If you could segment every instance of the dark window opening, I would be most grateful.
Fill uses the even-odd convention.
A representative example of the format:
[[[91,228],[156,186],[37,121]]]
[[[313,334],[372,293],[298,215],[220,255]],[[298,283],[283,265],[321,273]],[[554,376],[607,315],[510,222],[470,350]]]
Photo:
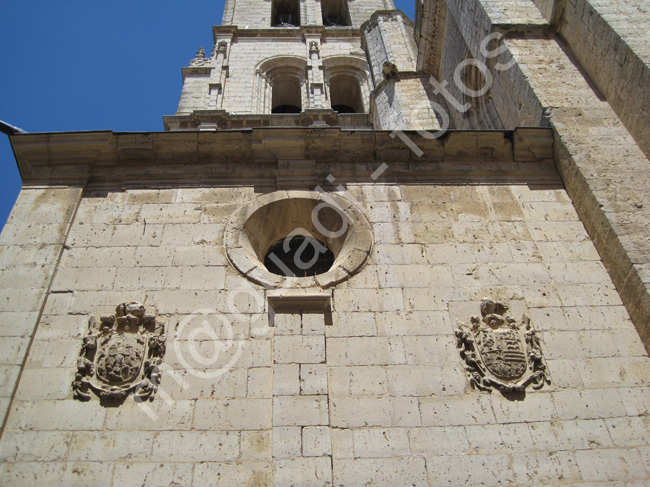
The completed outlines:
[[[300,113],[302,105],[301,94],[301,84],[299,79],[294,76],[285,75],[274,78],[272,89],[272,113]]]
[[[276,0],[273,2],[272,15],[272,27],[296,27],[300,26],[300,9],[299,0]]]
[[[339,26],[351,26],[347,3],[347,0],[321,0],[322,17],[323,25],[328,27]]]
[[[279,105],[272,109],[272,113],[274,114],[291,113],[300,113],[301,111],[300,107],[298,107],[294,105]]]
[[[359,80],[355,77],[347,74],[342,74],[331,77],[329,84],[332,109],[342,113],[364,113],[364,109],[363,105],[362,96]]]
[[[268,271],[274,274],[293,277],[307,277],[325,273],[331,268],[334,262],[334,254],[324,243],[310,236],[306,237],[297,235],[282,240],[271,247],[265,258],[264,264]]]
[[[357,113],[354,108],[348,105],[340,104],[336,105],[333,105],[332,108],[333,110],[338,112],[339,114],[350,113]]]

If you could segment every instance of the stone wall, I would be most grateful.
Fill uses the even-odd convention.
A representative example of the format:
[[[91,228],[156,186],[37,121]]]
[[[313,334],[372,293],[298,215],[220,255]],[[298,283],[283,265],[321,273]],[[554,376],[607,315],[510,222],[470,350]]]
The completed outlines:
[[[453,70],[461,60],[461,50],[468,50],[476,59],[484,59],[478,48],[481,38],[494,31],[505,33],[507,49],[496,62],[512,66],[505,70],[492,69],[493,79],[490,95],[504,127],[551,124],[555,130],[558,168],[570,194],[646,344],[649,340],[650,298],[646,268],[648,264],[647,199],[644,190],[648,165],[644,126],[647,93],[642,92],[647,66],[643,59],[648,44],[641,33],[645,10],[638,2],[592,3],[571,2],[561,3],[556,20],[561,39],[550,39],[549,25],[530,2],[520,2],[515,9],[504,9],[504,3],[485,0],[480,2],[449,2],[444,55],[441,67],[441,81],[447,81],[450,93],[457,99],[462,99],[453,82]],[[456,127],[467,127],[450,106]]]
[[[650,21],[650,10],[646,2],[635,0],[627,0],[612,2],[579,0],[564,2],[562,15],[558,20],[558,31],[583,69],[611,106],[647,157],[650,156],[650,139],[647,128],[650,121],[650,94],[647,89],[650,82],[650,43],[647,32]]]
[[[50,287],[54,270],[59,261],[70,223],[81,195],[81,189],[60,187],[24,187],[21,192],[0,237],[0,272],[2,279],[0,286],[0,338],[2,345],[0,373],[0,417],[3,425],[17,382],[21,376],[23,364],[30,349],[36,328],[43,312],[46,295],[52,291]],[[66,299],[67,295],[49,294],[49,304]],[[32,381],[33,376],[26,372],[25,381]]]
[[[334,130],[300,131],[310,155],[318,153],[318,181],[328,189],[327,173],[343,186],[337,192],[364,213],[371,226],[373,245],[365,263],[355,276],[327,289],[305,287],[330,303],[325,312],[287,307],[269,317],[271,294],[300,292],[296,287],[270,291],[239,274],[228,262],[226,230],[235,209],[260,198],[261,174],[274,169],[261,150],[268,144],[295,145],[297,131],[266,130],[238,134],[157,134],[153,161],[133,160],[116,173],[105,160],[90,170],[93,186],[86,189],[67,237],[0,444],[2,485],[10,486],[36,482],[85,486],[91,476],[100,485],[180,484],[185,485],[381,485],[544,484],[647,480],[647,378],[650,366],[644,347],[553,165],[548,130],[449,134],[445,139],[430,140],[410,134],[425,153],[419,159],[399,140],[381,132],[334,134]],[[161,385],[153,402],[138,403],[130,396],[120,406],[106,407],[93,395],[87,403],[73,399],[72,384],[89,318],[112,314],[120,302],[140,301],[167,328]],[[485,296],[506,303],[516,321],[524,313],[539,336],[551,383],[517,396],[473,390],[457,345],[458,323],[468,324]],[[131,182],[155,168],[159,177],[185,167],[183,187],[119,190],[107,183],[113,174],[130,174]],[[38,152],[57,158],[57,150],[71,150],[63,143],[45,149],[34,136],[22,136],[18,156],[36,162]],[[127,133],[103,143],[127,155],[135,143]],[[196,138],[215,162],[203,168],[187,142]],[[258,158],[260,163],[245,166],[222,155],[235,146],[243,159]],[[220,177],[220,185],[197,184],[198,170]],[[359,150],[347,159],[332,151]],[[243,183],[241,170],[257,185]],[[173,158],[162,147],[177,148]],[[377,173],[382,159],[388,166]]]
[[[583,218],[635,322],[644,341],[650,340],[650,331],[647,326],[650,313],[648,266],[649,246],[647,235],[648,210],[650,203],[646,189],[650,182],[647,176],[648,160],[618,118],[608,103],[599,99],[555,41],[510,40],[507,44],[543,106],[550,107],[550,118],[556,133],[556,144],[558,167],[568,190]]]

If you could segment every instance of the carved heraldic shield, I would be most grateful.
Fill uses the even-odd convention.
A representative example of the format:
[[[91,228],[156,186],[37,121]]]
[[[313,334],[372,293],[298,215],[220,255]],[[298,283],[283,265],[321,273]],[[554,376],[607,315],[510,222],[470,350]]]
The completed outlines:
[[[531,384],[534,390],[541,388],[545,383],[550,384],[550,377],[543,357],[539,339],[527,316],[523,315],[519,322],[507,314],[508,305],[485,297],[481,303],[481,317],[473,316],[469,327],[462,323],[456,333],[457,343],[461,356],[466,363],[471,385],[480,390],[490,391],[494,388],[504,392],[523,392]]]
[[[157,390],[160,380],[159,366],[165,353],[165,344],[164,325],[156,323],[155,315],[146,314],[144,306],[136,302],[119,304],[114,315],[102,316],[99,323],[93,316],[89,323],[89,334],[85,336],[78,361],[76,377],[72,385],[75,398],[84,401],[90,400],[92,390],[102,399],[122,401],[133,391],[137,400],[153,400],[153,393]]]

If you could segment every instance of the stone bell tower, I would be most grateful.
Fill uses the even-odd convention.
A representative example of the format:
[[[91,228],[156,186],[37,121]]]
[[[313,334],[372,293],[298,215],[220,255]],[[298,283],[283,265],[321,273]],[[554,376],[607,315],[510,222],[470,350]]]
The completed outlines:
[[[183,71],[183,89],[177,113],[164,118],[166,130],[208,130],[268,126],[302,126],[327,125],[351,128],[418,129],[438,129],[438,124],[422,83],[416,75],[417,50],[411,21],[395,8],[392,0],[358,0],[351,2],[340,0],[227,0],[222,25],[213,27],[214,46],[209,56],[202,47]],[[400,73],[404,81],[396,88]]]

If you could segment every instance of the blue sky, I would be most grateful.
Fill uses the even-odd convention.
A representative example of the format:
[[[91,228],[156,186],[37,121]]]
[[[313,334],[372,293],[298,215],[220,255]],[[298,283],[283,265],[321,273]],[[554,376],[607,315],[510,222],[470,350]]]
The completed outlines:
[[[221,23],[223,0],[150,0],[99,2],[84,0],[24,0],[4,3],[0,17],[0,119],[29,132],[51,132],[92,130],[135,131],[163,131],[162,115],[175,114],[182,86],[180,67],[187,66],[198,48],[204,46],[208,54],[212,46],[211,26]],[[0,133],[0,228],[4,225],[20,189],[20,178],[8,138]],[[396,1],[397,6],[413,19],[414,0]]]

